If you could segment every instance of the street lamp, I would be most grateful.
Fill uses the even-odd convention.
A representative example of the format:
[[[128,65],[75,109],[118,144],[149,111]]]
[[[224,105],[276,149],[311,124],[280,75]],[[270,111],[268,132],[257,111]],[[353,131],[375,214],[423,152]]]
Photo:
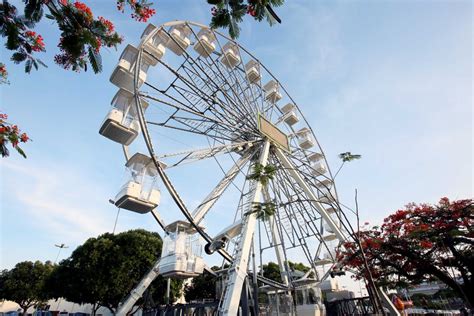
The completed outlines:
[[[69,248],[69,246],[67,246],[63,243],[61,244],[55,244],[55,247],[58,247],[59,249],[57,256],[54,262],[54,264],[56,263],[59,257],[60,253],[63,248]]]

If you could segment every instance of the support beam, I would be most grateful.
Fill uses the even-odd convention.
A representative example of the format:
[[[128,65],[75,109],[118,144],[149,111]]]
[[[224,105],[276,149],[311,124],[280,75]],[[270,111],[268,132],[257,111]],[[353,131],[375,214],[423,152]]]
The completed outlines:
[[[199,224],[207,213],[217,201],[218,199],[231,183],[238,174],[241,168],[247,163],[250,158],[251,154],[247,153],[238,160],[230,170],[226,173],[224,177],[205,199],[194,211],[192,215],[196,224]]]
[[[399,316],[401,315],[388,296],[383,290],[381,287],[375,289],[378,291],[380,298],[381,296],[382,303],[387,309],[388,307],[391,316]]]
[[[160,260],[159,258],[155,263],[153,267],[142,279],[136,287],[132,290],[127,298],[119,305],[115,314],[117,316],[124,316],[132,309],[135,304],[137,300],[141,298],[143,294],[156,277],[159,275],[159,270],[158,268]]]
[[[348,239],[346,237],[340,228],[319,201],[319,199],[308,184],[306,182],[293,164],[282,150],[278,148],[275,148],[275,152],[278,159],[283,166],[288,172],[294,180],[299,185],[306,195],[311,204],[315,207],[331,229],[332,229],[335,234],[341,243]]]
[[[240,242],[236,245],[237,249],[231,268],[229,270],[228,280],[225,289],[223,300],[220,304],[219,309],[219,315],[233,316],[238,315],[239,303],[243,285],[247,275],[247,273],[253,237],[257,221],[256,214],[250,212],[254,203],[261,203],[262,184],[258,181],[254,180],[251,184],[250,192],[253,192],[248,200],[246,212],[249,215],[244,215],[244,224],[242,229]],[[270,142],[266,140],[262,148],[260,155],[259,162],[261,165],[266,166],[268,159],[270,146]]]
[[[269,224],[271,232],[272,240],[280,269],[282,280],[285,285],[289,285],[289,272],[285,263],[283,250],[281,239],[280,232],[276,226],[276,220],[274,215],[269,218]],[[263,191],[264,201],[270,204],[271,200],[267,187]]]

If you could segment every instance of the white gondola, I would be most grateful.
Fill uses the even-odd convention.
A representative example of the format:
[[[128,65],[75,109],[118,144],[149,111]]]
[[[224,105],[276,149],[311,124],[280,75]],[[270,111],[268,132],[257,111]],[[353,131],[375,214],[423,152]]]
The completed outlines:
[[[164,40],[163,37],[164,31],[161,30],[156,32],[154,36],[147,40],[144,44],[144,48],[145,52],[143,56],[148,62],[152,66],[156,66],[158,62],[163,56],[166,50],[165,45],[167,40]],[[146,38],[150,33],[156,30],[156,26],[150,23],[146,28],[143,33],[141,37],[142,40]]]
[[[330,226],[329,225],[325,220],[324,223],[324,228],[327,232],[332,233],[334,233],[334,229]],[[339,220],[335,214],[331,216],[331,217],[334,223],[335,223],[339,228],[340,224]]]
[[[165,230],[170,233],[164,237],[161,258],[158,267],[160,273],[163,277],[186,278],[194,277],[203,273],[204,266],[204,262],[202,258],[202,246],[199,235],[194,228],[189,222],[181,221],[177,221],[168,225]]]
[[[336,234],[330,234],[323,236],[323,238],[322,239],[327,242],[332,241],[337,239],[337,238]]]
[[[131,45],[127,45],[120,57],[119,62],[112,74],[110,78],[110,82],[120,88],[133,92],[134,90],[134,75],[135,63],[138,53],[138,49]],[[144,59],[141,64],[139,73],[138,82],[138,88],[146,81],[147,73],[149,67],[149,63]]]
[[[320,203],[329,204],[331,204],[335,202],[332,196],[333,195],[325,195],[318,198],[318,199]]]
[[[230,41],[223,46],[222,51],[222,56],[220,60],[222,64],[223,64],[229,68],[233,68],[238,65],[241,61],[238,47],[234,42]]]
[[[339,291],[339,284],[337,278],[329,278],[320,283],[320,287],[321,291],[326,292],[330,292]]]
[[[314,152],[316,153],[311,153],[308,157],[309,160],[314,163],[315,162],[319,161],[319,160],[323,159],[324,155],[322,153]]]
[[[250,61],[246,63],[245,68],[246,74],[248,79],[250,83],[257,83],[259,82],[261,78],[260,71],[260,64],[255,60],[250,60]]]
[[[111,102],[112,108],[104,120],[100,128],[99,133],[105,137],[110,139],[123,145],[130,145],[135,139],[140,131],[140,127],[136,110],[136,105],[134,95],[130,92],[121,88],[116,94]],[[145,100],[141,99],[141,105],[144,110],[147,108],[148,104]]]
[[[160,202],[160,192],[156,187],[157,171],[151,158],[141,153],[136,153],[127,161],[126,166],[130,174],[130,178],[120,190],[115,199],[115,205],[120,208],[126,209],[138,213],[147,213],[157,207]]]
[[[333,262],[333,260],[328,258],[321,258],[323,259],[319,259],[314,262],[314,265],[317,266],[321,266],[329,264],[332,264]]]
[[[307,128],[305,127],[296,132],[299,142],[299,146],[304,149],[308,149],[314,146],[314,142],[311,131]]]
[[[214,52],[216,47],[215,42],[216,39],[214,34],[211,29],[202,28],[197,35],[198,40],[197,41],[194,46],[194,50],[201,56],[204,57],[208,57]]]
[[[332,253],[326,252],[323,254],[322,259],[317,260],[315,261],[315,265],[318,266],[329,264],[330,264],[334,263],[335,259],[334,261],[335,255],[335,251],[332,251]]]
[[[189,47],[190,43],[190,39],[188,37],[191,32],[191,30],[188,26],[184,24],[180,24],[171,28],[170,32],[170,37],[168,41],[166,46],[177,55],[179,56],[183,54],[185,50]]]
[[[282,97],[282,96],[279,90],[279,84],[274,80],[270,80],[264,87],[265,95],[265,99],[271,103],[275,103],[279,101]]]
[[[283,107],[281,109],[283,113],[283,116],[279,119],[282,120],[287,124],[291,126],[295,124],[299,121],[299,119],[296,113],[296,106],[290,102]]]
[[[331,215],[332,214],[336,213],[336,209],[332,207],[330,207],[326,209],[326,212]]]
[[[325,179],[317,183],[317,187],[321,189],[322,190],[330,190],[332,188],[333,184],[332,180],[328,179]]]
[[[319,316],[326,315],[326,311],[325,306],[323,302],[323,296],[321,290],[317,284],[319,283],[314,279],[306,278],[301,279],[292,281],[297,288],[295,291],[295,299],[296,315],[301,316]],[[286,314],[280,313],[274,315],[288,315]]]
[[[327,169],[324,163],[320,161],[314,164],[312,164],[312,174],[315,176],[319,176],[325,174],[327,171]]]

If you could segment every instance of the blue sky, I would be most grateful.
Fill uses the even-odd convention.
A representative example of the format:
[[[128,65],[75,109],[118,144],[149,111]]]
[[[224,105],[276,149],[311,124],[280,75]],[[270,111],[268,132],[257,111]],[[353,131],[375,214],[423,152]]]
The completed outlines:
[[[284,85],[298,104],[317,135],[333,170],[339,166],[338,154],[347,151],[361,154],[364,158],[346,166],[338,176],[337,183],[341,201],[353,206],[354,188],[358,188],[361,217],[373,224],[380,223],[385,216],[412,201],[434,203],[444,195],[453,199],[473,197],[472,86],[472,3],[468,1],[288,1],[278,12],[284,23],[270,28],[266,23],[257,24],[248,19],[244,21],[239,42],[260,59]],[[88,237],[112,231],[117,210],[107,202],[118,190],[124,179],[124,160],[120,147],[99,135],[98,130],[116,90],[108,80],[125,43],[137,43],[145,26],[116,11],[114,1],[87,1],[94,13],[112,19],[125,40],[120,48],[103,52],[104,70],[101,74],[67,72],[53,64],[59,32],[49,20],[42,21],[37,29],[45,39],[48,51],[40,57],[50,66],[28,75],[22,73],[23,67],[7,62],[11,53],[1,48],[1,59],[9,68],[11,85],[2,87],[0,109],[29,134],[34,141],[23,146],[29,157],[25,160],[15,154],[0,161],[1,216],[0,221],[0,268],[10,268],[17,262],[25,260],[55,260],[57,253],[56,242],[70,245],[60,255],[61,260]],[[210,18],[210,7],[203,1],[163,1],[156,2],[157,15],[150,21],[157,25],[175,19],[190,20],[207,24]],[[188,167],[183,170],[180,189],[186,201],[195,206],[220,176],[215,169]],[[135,228],[158,229],[151,217],[122,212],[117,225],[118,231]],[[161,209],[171,208],[171,202],[164,199]],[[173,146],[168,137],[161,144]],[[199,188],[190,179],[201,180]]]

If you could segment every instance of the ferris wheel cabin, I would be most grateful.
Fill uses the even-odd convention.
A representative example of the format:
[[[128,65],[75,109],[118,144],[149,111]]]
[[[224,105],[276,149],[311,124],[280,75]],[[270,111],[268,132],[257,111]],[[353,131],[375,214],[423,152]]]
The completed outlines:
[[[323,266],[325,265],[334,263],[334,259],[327,253],[325,253],[322,257],[322,258],[315,261],[314,260],[314,265],[317,266]]]
[[[157,171],[151,158],[141,153],[136,153],[127,161],[126,165],[129,175],[129,179],[122,187],[115,199],[115,205],[120,208],[139,213],[147,213],[157,207],[160,201],[161,193],[156,187]]]
[[[259,82],[261,78],[260,69],[260,65],[257,61],[253,60],[250,60],[250,61],[246,63],[245,68],[246,74],[248,79],[250,83],[257,83]]]
[[[229,40],[222,48],[222,56],[220,60],[222,64],[231,69],[238,65],[241,61],[238,47],[234,42],[230,41]]]
[[[137,136],[140,130],[140,127],[136,111],[136,105],[134,95],[128,91],[120,88],[114,97],[111,103],[112,107],[103,122],[100,128],[99,133],[105,137],[123,145],[128,145],[132,143]],[[144,110],[147,108],[148,104],[145,100],[141,100],[141,105]]]
[[[279,90],[279,84],[274,80],[270,80],[264,87],[265,95],[265,99],[271,103],[275,103],[279,101],[282,97],[282,96]]]
[[[121,55],[118,64],[114,70],[110,78],[110,82],[120,88],[133,92],[134,90],[134,76],[135,62],[139,52],[137,48],[129,44],[124,50]],[[138,81],[138,88],[146,81],[147,73],[150,64],[143,60],[140,66],[139,76]]]
[[[183,278],[187,278],[194,277],[203,273],[204,267],[204,262],[202,256],[202,246],[199,234],[189,222],[181,221],[177,221],[168,225],[165,229],[168,233],[163,239],[163,244],[161,258],[158,266],[160,274],[164,277]]]
[[[299,146],[303,149],[309,149],[313,147],[314,145],[314,141],[312,137],[310,129],[309,129],[306,127],[303,128],[296,132],[299,142]]]
[[[321,153],[315,152],[313,153],[311,153],[308,157],[309,160],[313,163],[318,161],[322,159],[325,156]]]
[[[322,239],[327,242],[333,241],[337,239],[337,238],[336,234],[330,234],[323,236],[323,238]]]
[[[320,176],[326,173],[327,172],[327,168],[323,162],[320,161],[312,165],[312,174],[315,176]]]
[[[317,186],[318,188],[323,191],[325,190],[328,191],[332,188],[333,184],[333,181],[329,179],[325,179],[321,181],[317,184]]]
[[[155,35],[148,39],[144,44],[144,49],[146,53],[143,56],[151,66],[156,66],[158,62],[164,55],[166,50],[165,45],[167,40],[166,37],[167,36],[161,28],[160,30],[155,33]],[[156,26],[152,24],[148,24],[143,33],[141,39],[143,40],[152,32],[156,30]]]
[[[295,124],[299,121],[299,119],[296,113],[296,108],[294,104],[290,103],[289,103],[284,106],[281,109],[283,113],[283,115],[281,119],[287,124],[291,126]]]
[[[205,29],[203,28],[198,32],[197,37],[198,39],[194,46],[194,50],[201,56],[206,58],[210,56],[215,50],[216,47],[215,42],[216,39],[214,33],[209,29]]]
[[[319,200],[320,203],[328,204],[330,205],[335,202],[333,196],[331,195],[325,195],[319,198]]]
[[[332,233],[334,233],[334,229],[325,222],[324,223],[324,228],[327,232]],[[339,220],[337,217],[333,216],[331,216],[333,221],[335,222],[335,224],[339,226],[340,225]]]
[[[172,27],[170,31],[170,38],[168,41],[166,46],[178,56],[182,55],[189,46],[190,44],[190,40],[188,37],[192,30],[185,24],[180,24]]]
[[[260,289],[267,294],[268,309],[266,315],[276,316],[279,315],[288,315],[309,316],[320,316],[325,315],[325,307],[322,301],[322,294],[321,289],[316,285],[316,280],[312,279],[302,279],[293,281],[298,288],[295,292],[294,300],[286,291],[272,289],[265,286]]]

